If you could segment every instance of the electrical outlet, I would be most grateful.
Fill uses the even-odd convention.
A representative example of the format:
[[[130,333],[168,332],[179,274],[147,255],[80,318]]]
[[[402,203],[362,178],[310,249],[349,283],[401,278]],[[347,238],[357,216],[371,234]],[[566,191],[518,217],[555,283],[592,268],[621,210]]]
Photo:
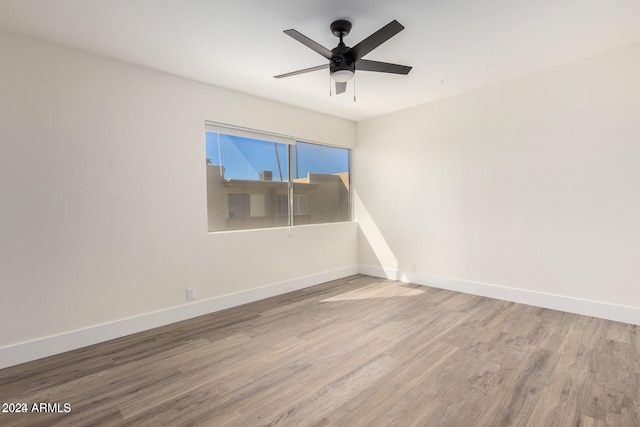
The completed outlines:
[[[414,273],[416,272],[416,264],[411,264],[411,272]]]
[[[196,288],[194,287],[189,287],[191,288],[187,288],[187,300],[190,301],[195,300],[196,296]]]

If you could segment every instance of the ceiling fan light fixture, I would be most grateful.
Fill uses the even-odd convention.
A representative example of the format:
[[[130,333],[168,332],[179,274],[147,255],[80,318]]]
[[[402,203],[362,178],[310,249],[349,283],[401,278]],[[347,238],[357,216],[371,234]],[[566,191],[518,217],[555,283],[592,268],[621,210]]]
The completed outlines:
[[[331,76],[334,81],[342,83],[347,82],[352,79],[354,75],[354,71],[346,69],[341,69],[343,70],[337,70],[332,73]]]

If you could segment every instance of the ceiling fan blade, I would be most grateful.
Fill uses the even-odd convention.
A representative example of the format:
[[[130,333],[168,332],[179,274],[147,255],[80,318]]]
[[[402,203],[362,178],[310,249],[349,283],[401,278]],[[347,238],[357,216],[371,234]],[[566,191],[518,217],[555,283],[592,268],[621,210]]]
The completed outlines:
[[[371,35],[350,49],[350,52],[352,52],[354,59],[358,60],[404,29],[402,25],[395,20],[394,20]]]
[[[306,36],[293,29],[290,29],[283,32],[288,35],[303,44],[321,55],[330,61],[332,55],[331,51],[318,43],[312,40]]]
[[[356,70],[369,71],[388,73],[401,74],[406,75],[411,71],[412,67],[390,63],[361,59],[356,62]]]
[[[344,93],[346,90],[347,83],[345,82],[336,82],[336,95],[339,94]]]
[[[322,65],[308,68],[279,75],[274,76],[274,78],[283,78],[306,73],[320,70],[329,68],[329,64],[326,64]]]

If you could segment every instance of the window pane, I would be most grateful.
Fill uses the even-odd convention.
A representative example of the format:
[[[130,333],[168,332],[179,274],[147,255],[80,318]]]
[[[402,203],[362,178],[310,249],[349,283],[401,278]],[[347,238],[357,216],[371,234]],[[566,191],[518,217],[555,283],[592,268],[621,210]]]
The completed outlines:
[[[213,165],[222,165],[225,179],[284,181],[288,181],[288,144],[283,144],[210,132],[206,132],[206,149],[207,163]]]
[[[208,230],[213,231],[281,226],[288,226],[288,190],[289,170],[288,145],[284,144],[211,132],[206,132],[207,186]]]
[[[338,148],[298,142],[294,147],[292,154],[293,209],[294,225],[346,221],[350,221],[349,170],[349,150]]]

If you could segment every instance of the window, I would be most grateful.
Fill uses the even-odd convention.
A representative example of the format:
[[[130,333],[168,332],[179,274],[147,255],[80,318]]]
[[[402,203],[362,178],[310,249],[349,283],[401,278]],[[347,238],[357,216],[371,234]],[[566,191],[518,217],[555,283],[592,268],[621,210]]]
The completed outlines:
[[[307,200],[305,194],[293,194],[293,214],[294,216],[305,215],[307,214]]]
[[[302,224],[337,222],[350,220],[349,165],[349,150],[345,149],[301,142],[297,142],[292,153],[293,173],[293,224]]]
[[[296,141],[288,137],[211,124],[206,125],[207,193],[208,231],[214,231],[257,228],[344,221],[350,220],[349,166],[350,150]]]
[[[249,194],[243,193],[228,193],[228,212],[229,218],[247,218],[249,215],[250,203]]]

